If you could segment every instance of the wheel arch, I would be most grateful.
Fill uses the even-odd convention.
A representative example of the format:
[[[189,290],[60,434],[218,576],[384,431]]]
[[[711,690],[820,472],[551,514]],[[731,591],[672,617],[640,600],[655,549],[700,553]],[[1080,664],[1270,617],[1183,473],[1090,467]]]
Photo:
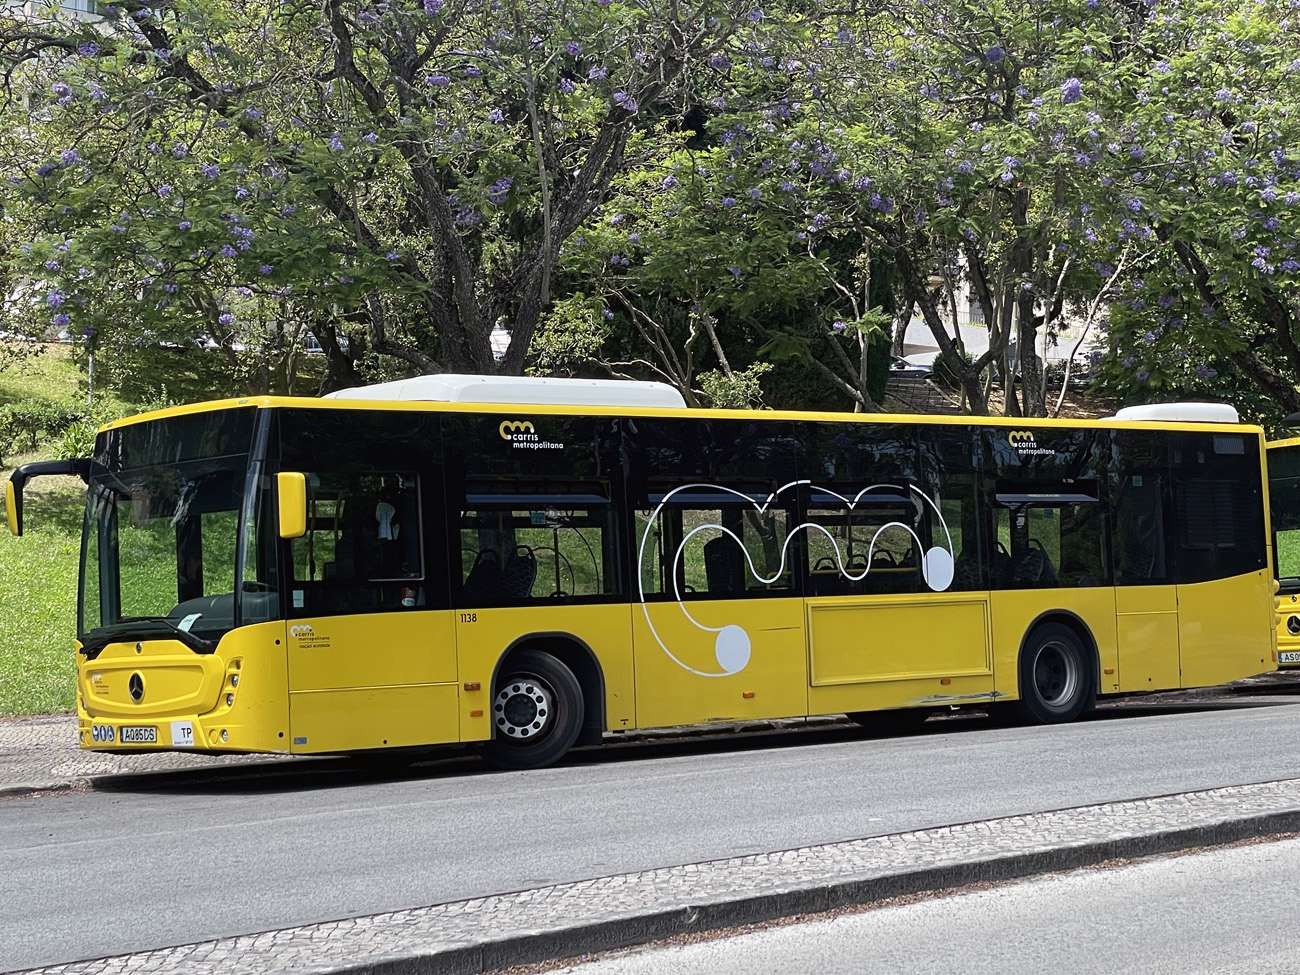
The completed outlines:
[[[550,654],[567,666],[577,679],[583,696],[584,715],[582,728],[575,745],[599,744],[603,739],[606,710],[604,676],[597,657],[588,643],[573,634],[561,631],[539,631],[518,637],[499,656],[493,671],[491,687],[495,693],[498,677],[514,653],[523,649],[534,649]]]
[[[1093,684],[1093,697],[1101,693],[1101,669],[1099,648],[1089,626],[1078,614],[1064,608],[1054,608],[1043,612],[1033,619],[1026,628],[1019,645],[1017,657],[1017,695],[1023,697],[1019,684],[1020,676],[1020,662],[1035,631],[1041,626],[1048,623],[1060,623],[1071,629],[1078,636],[1089,655],[1092,665],[1091,679]]]

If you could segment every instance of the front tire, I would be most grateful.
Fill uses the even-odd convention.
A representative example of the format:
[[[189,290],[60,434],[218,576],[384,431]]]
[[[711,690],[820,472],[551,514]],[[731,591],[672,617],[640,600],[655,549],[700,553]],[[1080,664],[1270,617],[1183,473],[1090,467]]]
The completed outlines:
[[[484,747],[484,758],[497,768],[513,770],[541,768],[554,764],[571,748],[581,731],[584,715],[584,704],[580,686],[572,671],[561,661],[542,651],[526,649],[512,654],[503,667],[495,687],[491,706],[494,737]]]
[[[1047,623],[1034,629],[1024,644],[1019,661],[1019,679],[1020,699],[1016,704],[1017,715],[1026,723],[1043,724],[1063,723],[1074,720],[1094,703],[1096,682],[1091,656],[1074,630],[1062,623]]]

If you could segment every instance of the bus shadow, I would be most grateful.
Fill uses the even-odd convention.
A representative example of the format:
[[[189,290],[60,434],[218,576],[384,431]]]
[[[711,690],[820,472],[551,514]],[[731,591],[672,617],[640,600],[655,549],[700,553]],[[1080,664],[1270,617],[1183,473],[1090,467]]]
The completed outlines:
[[[348,755],[260,761],[207,767],[98,776],[92,782],[93,791],[123,794],[182,795],[266,795],[352,788],[359,786],[424,782],[509,773],[490,767],[470,748],[454,746],[437,750],[412,750],[372,755]],[[893,729],[863,728],[846,720],[818,719],[817,724],[775,723],[740,729],[665,732],[661,737],[648,732],[571,751],[562,764],[566,767],[594,767],[669,758],[735,754],[749,751],[798,748],[812,745],[914,739],[1023,727],[1000,713],[972,711],[936,715],[920,726],[908,725]],[[1133,718],[1236,710],[1300,703],[1262,696],[1254,699],[1165,700],[1131,699],[1105,703],[1079,720],[1086,722],[1114,722]]]

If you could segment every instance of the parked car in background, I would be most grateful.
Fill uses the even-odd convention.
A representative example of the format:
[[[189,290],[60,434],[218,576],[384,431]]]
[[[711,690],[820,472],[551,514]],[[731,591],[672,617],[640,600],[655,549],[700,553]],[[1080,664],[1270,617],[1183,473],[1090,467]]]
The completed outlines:
[[[929,378],[932,374],[932,365],[924,360],[918,361],[912,357],[908,357],[891,355],[890,377],[921,379]]]

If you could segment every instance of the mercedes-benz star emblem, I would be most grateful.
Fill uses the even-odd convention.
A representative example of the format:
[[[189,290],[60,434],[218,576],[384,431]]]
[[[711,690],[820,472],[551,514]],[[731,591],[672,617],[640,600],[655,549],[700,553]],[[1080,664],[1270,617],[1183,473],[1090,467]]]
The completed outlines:
[[[144,684],[143,679],[140,673],[136,672],[131,675],[128,684],[128,690],[133,701],[137,703],[140,702],[144,694]]]

